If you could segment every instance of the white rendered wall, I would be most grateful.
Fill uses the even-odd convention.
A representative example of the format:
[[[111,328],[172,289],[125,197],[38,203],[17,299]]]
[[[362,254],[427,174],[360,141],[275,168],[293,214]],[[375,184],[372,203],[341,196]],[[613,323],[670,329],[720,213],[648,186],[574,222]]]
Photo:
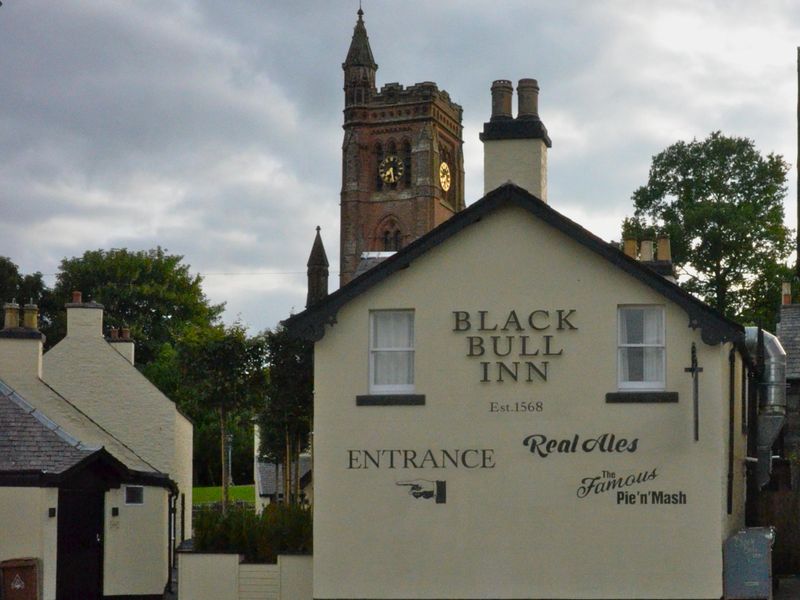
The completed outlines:
[[[104,595],[109,596],[162,595],[168,579],[168,491],[163,488],[144,486],[143,505],[124,505],[124,487],[110,490],[105,495],[105,528],[103,576],[104,582]],[[112,508],[119,508],[119,516],[112,516]]]
[[[722,541],[731,529],[744,525],[739,505],[731,517],[726,516],[728,345],[707,346],[688,325],[688,315],[655,291],[522,210],[508,207],[486,217],[343,307],[315,349],[314,598],[711,598],[722,596]],[[453,311],[469,311],[474,321],[479,309],[501,324],[511,309],[525,315],[533,309],[576,310],[571,320],[578,330],[551,330],[553,347],[564,353],[549,357],[548,381],[481,382],[479,358],[468,356],[467,333],[454,331]],[[617,391],[617,307],[622,304],[663,305],[666,311],[666,389],[679,394],[678,404],[607,404],[604,394]],[[426,395],[425,406],[356,406],[355,396],[368,393],[369,309],[415,309],[416,393]],[[348,468],[352,449],[465,449],[491,449],[494,466],[486,469],[442,468]],[[544,457],[531,452],[522,440],[534,434],[554,439],[589,439],[605,433],[637,442],[636,452],[553,452]],[[627,487],[637,500],[659,491],[684,495],[685,504],[626,503],[613,491],[578,496],[585,479],[656,472],[656,477]],[[693,441],[692,380],[687,373],[692,343],[696,344],[700,367],[700,442]],[[400,483],[412,480],[446,480],[446,504],[413,497]],[[542,402],[541,412],[492,412],[492,406]],[[737,473],[743,473],[744,436],[736,429]],[[738,474],[736,502],[742,503],[743,478]]]
[[[543,201],[547,202],[547,147],[541,139],[510,139],[508,140],[488,140],[483,142],[484,158],[484,194],[510,181],[526,190]]]
[[[38,558],[42,567],[41,582],[44,600],[54,600],[56,591],[57,529],[57,518],[48,516],[48,508],[58,508],[58,488],[44,488],[26,487],[20,488],[0,487],[0,561],[18,558]]]

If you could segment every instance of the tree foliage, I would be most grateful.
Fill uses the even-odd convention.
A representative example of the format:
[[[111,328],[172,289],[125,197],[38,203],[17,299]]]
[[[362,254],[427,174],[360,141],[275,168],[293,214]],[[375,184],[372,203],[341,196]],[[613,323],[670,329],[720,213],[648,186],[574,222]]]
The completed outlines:
[[[63,305],[70,300],[72,290],[82,291],[84,300],[92,300],[103,304],[105,309],[104,318],[108,327],[129,327],[133,338],[137,340],[137,361],[141,364],[148,364],[156,357],[164,343],[173,343],[182,332],[191,327],[207,327],[217,322],[225,305],[211,305],[201,288],[202,278],[198,275],[191,275],[181,256],[168,254],[166,250],[159,247],[146,251],[119,249],[87,251],[82,256],[62,260],[53,293],[58,309],[49,319],[53,324],[45,331],[52,344],[61,339],[67,333]]]
[[[633,192],[635,214],[623,223],[623,237],[642,239],[665,235],[671,239],[673,262],[679,270],[681,285],[726,315],[748,321],[764,319],[774,322],[774,310],[752,291],[773,293],[784,274],[782,266],[791,251],[791,230],[784,225],[783,200],[786,194],[786,177],[789,167],[779,155],[762,156],[750,139],[725,136],[715,131],[706,140],[675,143],[653,158],[647,184]],[[773,300],[777,306],[779,292]]]
[[[313,355],[311,343],[290,337],[285,328],[280,326],[274,330],[265,332],[270,375],[266,390],[266,401],[258,417],[261,438],[260,455],[263,460],[283,465],[283,489],[291,492],[284,496],[291,501],[299,501],[299,469],[290,467],[299,464],[299,454],[308,448],[313,415]]]
[[[177,358],[183,383],[191,388],[190,411],[207,418],[209,410],[215,412],[218,418],[219,454],[221,462],[221,479],[223,487],[223,505],[227,505],[229,480],[225,455],[227,446],[226,435],[234,429],[248,428],[254,411],[263,401],[267,379],[266,360],[266,342],[263,336],[248,337],[245,328],[238,323],[230,327],[198,327],[187,330],[180,339],[177,346]]]

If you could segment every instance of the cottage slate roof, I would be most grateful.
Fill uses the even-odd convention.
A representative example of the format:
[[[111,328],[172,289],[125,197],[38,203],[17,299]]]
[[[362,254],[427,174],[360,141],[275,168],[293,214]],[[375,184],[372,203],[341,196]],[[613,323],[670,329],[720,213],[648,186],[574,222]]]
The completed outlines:
[[[283,465],[262,461],[257,461],[258,491],[259,497],[265,497],[272,496],[283,493]],[[299,456],[301,483],[311,471],[311,457],[306,455]],[[291,471],[293,477],[297,463],[293,463]],[[277,479],[276,476],[276,465],[277,467]]]
[[[786,375],[787,379],[800,379],[800,304],[785,304],[780,307],[780,320],[777,326],[777,334],[786,352]]]
[[[479,200],[419,238],[304,311],[290,317],[283,322],[290,335],[318,342],[324,335],[326,326],[336,324],[336,315],[341,307],[397,271],[409,267],[416,259],[458,233],[481,220],[491,212],[510,205],[522,208],[544,223],[548,224],[640,281],[679,306],[687,313],[689,327],[700,330],[702,341],[713,346],[724,341],[735,342],[742,352],[746,352],[744,345],[744,328],[635,259],[627,256],[616,246],[604,241],[517,185],[508,183],[490,192]]]
[[[0,471],[10,472],[17,471],[33,471],[56,474],[61,473],[75,466],[100,449],[88,447],[70,435],[32,406],[0,380]]]

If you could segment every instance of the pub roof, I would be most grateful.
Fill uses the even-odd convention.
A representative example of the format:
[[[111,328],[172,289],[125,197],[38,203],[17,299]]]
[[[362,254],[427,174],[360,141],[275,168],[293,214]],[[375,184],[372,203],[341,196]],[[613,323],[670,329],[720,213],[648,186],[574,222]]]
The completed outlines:
[[[731,320],[637,260],[627,256],[615,245],[603,240],[560,213],[538,198],[513,183],[507,183],[488,193],[482,198],[416,240],[307,309],[282,321],[291,335],[314,341],[320,340],[324,335],[326,325],[334,325],[340,308],[399,270],[407,268],[418,258],[493,212],[507,206],[516,206],[524,209],[542,222],[553,227],[654,290],[683,309],[688,314],[688,327],[701,330],[701,339],[710,346],[723,342],[735,342],[744,353],[744,330],[741,325]]]

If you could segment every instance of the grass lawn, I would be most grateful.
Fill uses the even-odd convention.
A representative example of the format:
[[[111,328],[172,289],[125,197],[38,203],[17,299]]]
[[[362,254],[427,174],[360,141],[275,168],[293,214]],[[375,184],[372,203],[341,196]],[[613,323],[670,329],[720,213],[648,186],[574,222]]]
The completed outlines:
[[[222,487],[197,487],[193,488],[193,504],[199,504],[222,501]],[[239,500],[254,504],[255,500],[254,491],[254,485],[244,485],[240,486],[231,486],[229,489],[229,498],[232,500]]]

